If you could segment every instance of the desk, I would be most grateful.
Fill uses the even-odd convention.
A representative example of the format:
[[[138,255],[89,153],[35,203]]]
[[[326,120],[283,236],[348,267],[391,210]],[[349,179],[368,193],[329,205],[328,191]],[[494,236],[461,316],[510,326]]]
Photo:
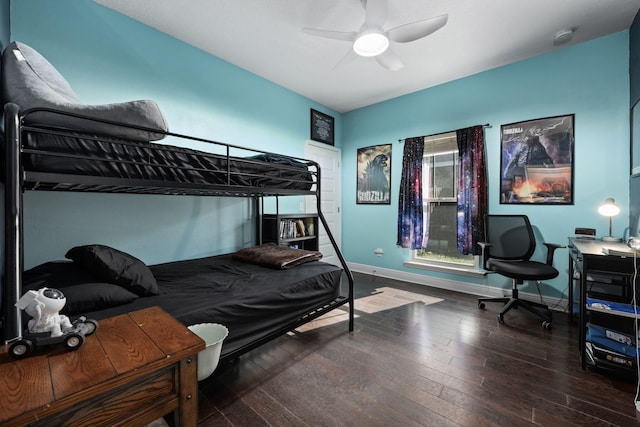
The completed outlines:
[[[8,345],[0,346],[0,425],[7,426],[89,425],[94,426],[117,425],[144,425],[173,411],[175,426],[197,426],[197,353],[205,348],[203,341],[160,308],[154,307],[98,321],[99,326],[95,334],[88,336],[83,346],[75,351],[67,351],[63,348],[53,347],[35,352],[33,356],[18,360],[11,360],[7,353]]]
[[[574,299],[573,288],[575,278],[573,274],[578,273],[579,291],[579,349],[582,369],[586,368],[585,348],[587,321],[586,308],[587,272],[610,273],[634,275],[634,256],[606,255],[603,249],[610,249],[623,252],[631,250],[622,242],[605,242],[598,240],[575,238],[571,237],[568,244],[569,250],[569,317],[573,319],[573,303]]]

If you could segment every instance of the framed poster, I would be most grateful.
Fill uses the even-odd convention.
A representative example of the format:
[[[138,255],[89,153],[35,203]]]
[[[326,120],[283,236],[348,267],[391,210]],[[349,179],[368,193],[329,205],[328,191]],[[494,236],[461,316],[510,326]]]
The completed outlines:
[[[334,146],[334,118],[311,108],[310,113],[310,136],[312,140],[326,143]]]
[[[640,101],[638,101],[631,110],[631,175],[636,175],[640,174]]]
[[[392,144],[374,146],[361,148],[357,149],[357,204],[390,204],[391,164],[391,156]]]
[[[534,204],[565,205],[574,204],[574,114],[513,123],[501,126],[500,204]]]

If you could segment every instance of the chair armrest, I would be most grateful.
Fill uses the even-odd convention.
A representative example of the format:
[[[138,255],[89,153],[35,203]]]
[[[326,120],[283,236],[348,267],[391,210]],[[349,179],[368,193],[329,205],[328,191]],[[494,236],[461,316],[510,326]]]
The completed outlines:
[[[565,247],[567,246],[558,244],[550,243],[544,243],[544,244],[547,248],[547,257],[546,262],[549,266],[553,264],[553,260],[554,254],[556,249],[563,248],[567,248]]]
[[[487,242],[478,242],[478,245],[481,247],[482,251],[482,267],[484,270],[488,270],[486,263],[487,263],[488,259],[488,250],[492,245],[491,243]]]

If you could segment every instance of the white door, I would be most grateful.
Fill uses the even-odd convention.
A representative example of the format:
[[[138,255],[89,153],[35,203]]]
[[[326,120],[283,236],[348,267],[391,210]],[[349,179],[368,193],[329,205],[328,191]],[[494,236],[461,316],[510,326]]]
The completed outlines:
[[[339,248],[341,248],[341,172],[340,168],[341,160],[341,149],[315,141],[307,140],[305,147],[305,158],[317,162],[321,169],[321,209],[330,230]],[[319,237],[319,249],[323,255],[323,261],[337,265],[341,265],[325,229],[321,225]],[[317,209],[315,197],[308,196],[306,202],[306,213],[316,213]]]

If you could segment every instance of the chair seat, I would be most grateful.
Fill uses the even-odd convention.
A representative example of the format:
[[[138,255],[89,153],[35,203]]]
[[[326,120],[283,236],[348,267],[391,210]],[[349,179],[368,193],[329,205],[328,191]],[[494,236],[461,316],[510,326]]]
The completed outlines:
[[[487,265],[490,270],[510,278],[522,280],[545,280],[557,277],[559,273],[553,266],[543,263],[535,261],[523,261],[517,260],[513,261],[509,260],[489,259]]]

